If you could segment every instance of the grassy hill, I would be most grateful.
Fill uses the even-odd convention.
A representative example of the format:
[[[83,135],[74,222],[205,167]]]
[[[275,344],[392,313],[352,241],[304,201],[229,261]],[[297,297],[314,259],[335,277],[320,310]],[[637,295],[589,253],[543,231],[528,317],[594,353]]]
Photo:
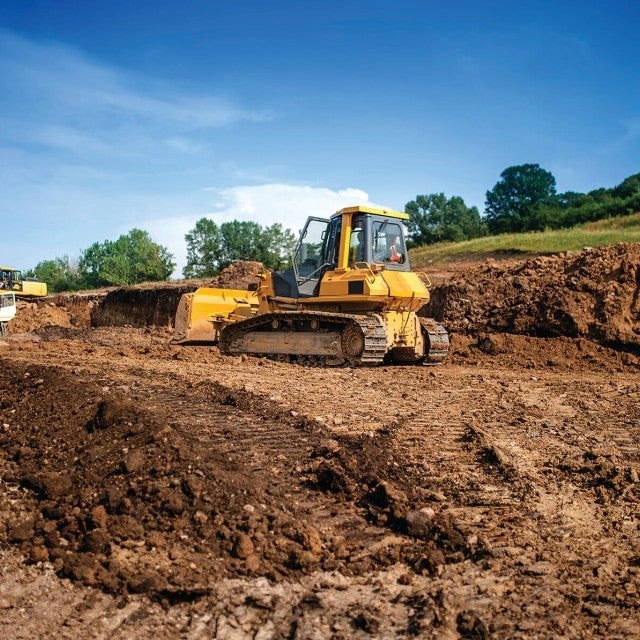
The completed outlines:
[[[623,242],[640,242],[640,212],[631,215],[605,219],[566,229],[516,234],[506,234],[484,237],[457,243],[441,243],[413,248],[409,253],[411,263],[414,268],[419,268],[425,265],[467,260],[480,260],[500,254],[522,257],[557,253],[565,251],[579,251],[586,247],[596,247],[613,245]]]

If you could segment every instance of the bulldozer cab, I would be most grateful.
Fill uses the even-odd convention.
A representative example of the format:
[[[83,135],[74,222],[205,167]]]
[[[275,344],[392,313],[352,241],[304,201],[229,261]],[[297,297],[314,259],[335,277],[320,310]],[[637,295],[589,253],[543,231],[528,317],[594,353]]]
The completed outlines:
[[[403,221],[406,215],[367,207],[352,207],[340,210],[329,219],[309,217],[302,231],[292,256],[292,272],[283,272],[276,276],[276,281],[286,280],[288,295],[292,297],[313,297],[317,295],[323,275],[330,270],[344,270],[366,264],[383,265],[385,269],[400,271],[410,271],[404,237]]]
[[[17,270],[6,267],[0,267],[0,289],[13,290],[16,285],[20,282],[21,278],[21,273]]]
[[[405,243],[403,222],[408,218],[407,214],[361,206],[344,209],[338,212],[342,222],[342,232],[347,236],[343,242],[339,242],[341,252],[336,262],[336,268],[341,269],[353,268],[364,263],[368,265],[378,264],[388,270],[403,271],[410,271]]]

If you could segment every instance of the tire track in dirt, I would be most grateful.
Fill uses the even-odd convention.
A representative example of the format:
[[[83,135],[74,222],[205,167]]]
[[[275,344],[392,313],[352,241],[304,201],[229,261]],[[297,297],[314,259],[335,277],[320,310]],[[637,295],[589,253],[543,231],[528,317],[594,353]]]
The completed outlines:
[[[50,473],[17,471],[17,479],[47,497],[46,512],[64,515],[63,509],[78,508],[63,532],[73,543],[72,554],[63,555],[65,573],[90,584],[105,584],[109,590],[159,591],[180,599],[208,588],[202,570],[192,576],[170,567],[164,557],[168,540],[203,540],[195,545],[201,551],[217,536],[216,527],[223,530],[222,541],[215,543],[234,558],[226,568],[238,573],[266,571],[271,577],[318,568],[341,569],[357,574],[401,561],[405,547],[409,550],[408,563],[419,565],[425,552],[433,554],[440,543],[444,545],[434,563],[458,562],[464,555],[465,540],[446,539],[455,522],[429,520],[416,532],[407,534],[405,498],[390,485],[386,464],[379,459],[379,451],[346,439],[340,443],[327,438],[327,430],[265,398],[213,382],[188,383],[171,372],[163,379],[144,368],[129,367],[127,377],[103,370],[98,378],[107,399],[95,398],[91,378],[76,373],[73,382],[56,370],[32,366],[31,371],[13,376],[18,394],[23,387],[36,397],[50,393],[64,399],[66,386],[87,383],[85,403],[97,403],[97,409],[85,408],[93,417],[70,426],[67,436],[55,425],[47,425],[55,439],[85,440],[70,471],[66,471],[68,458],[60,452]],[[152,565],[163,562],[176,589],[172,591],[149,572]],[[29,455],[37,459],[45,454],[28,426]],[[175,551],[169,546],[169,556],[184,557],[182,566],[195,564],[193,551]],[[37,522],[24,541],[51,526],[47,520]],[[88,487],[83,487],[83,471],[98,462]],[[222,570],[220,557],[206,562],[214,576]],[[139,552],[137,542],[118,548],[120,538],[139,540],[147,549]],[[370,523],[361,501],[374,505],[375,521]],[[144,558],[145,574],[135,575],[136,557]],[[56,410],[73,412],[61,399]],[[77,485],[75,496],[65,496],[66,489]],[[115,388],[127,389],[126,401],[120,397]],[[46,554],[48,549],[41,545],[31,553]],[[154,527],[166,532],[158,538],[150,529]],[[9,442],[11,457],[21,455]],[[104,476],[114,478],[104,485],[100,481]],[[39,376],[35,383],[20,383]],[[63,552],[55,548],[58,560]]]
[[[203,396],[202,388],[188,394],[173,391],[169,392],[157,390],[148,401],[148,408],[165,414],[175,428],[179,428],[183,437],[194,441],[194,447],[202,451],[199,457],[206,458],[207,449],[214,447],[221,453],[242,457],[244,463],[254,467],[279,460],[303,460],[308,456],[314,445],[310,434],[306,436],[303,430],[304,423],[293,420],[274,420],[274,415],[280,410],[276,407],[260,410],[257,402],[253,401],[250,396],[220,386],[210,395]],[[312,438],[317,445],[318,437]]]
[[[577,580],[584,582],[584,570],[574,555],[579,548],[598,578],[585,581],[593,591],[612,601],[608,604],[586,603],[583,608],[606,619],[614,619],[619,602],[631,607],[635,601],[633,555],[616,563],[607,559],[605,540],[612,537],[627,549],[637,515],[638,486],[638,384],[619,382],[608,393],[620,403],[602,414],[602,380],[595,378],[579,390],[551,379],[507,379],[494,389],[483,383],[460,389],[429,388],[429,402],[418,415],[406,416],[395,434],[394,446],[406,456],[407,464],[430,498],[443,502],[467,531],[484,539],[495,558],[516,560],[511,570],[514,581],[522,583],[522,591],[534,602],[541,592],[571,593]],[[563,607],[547,598],[547,612],[561,619]],[[575,478],[564,478],[558,472],[564,466]],[[468,407],[466,418],[458,408]]]
[[[640,487],[637,483],[638,447],[629,433],[638,409],[631,396],[604,415],[598,405],[602,382],[585,384],[580,390],[559,383],[552,392],[548,382],[530,381],[507,384],[502,403],[509,412],[509,418],[498,423],[485,419],[481,429],[474,429],[473,440],[482,451],[489,452],[499,472],[514,485],[525,488],[523,513],[535,526],[517,528],[508,532],[514,547],[503,550],[520,556],[523,590],[528,591],[543,588],[569,596],[576,582],[583,585],[585,601],[574,614],[598,615],[602,620],[614,620],[619,606],[633,607],[636,602],[634,556],[617,555],[614,561],[606,550],[610,543],[628,549],[633,528],[638,526],[637,509]],[[558,612],[558,607],[549,602],[546,613]],[[574,471],[574,475],[561,473],[564,466]],[[580,461],[576,469],[571,469],[570,461]],[[608,461],[602,461],[602,454],[614,457]],[[626,633],[624,624],[619,627],[619,633]],[[538,550],[535,555],[526,551],[532,548]],[[600,460],[591,465],[583,463],[591,460]]]
[[[382,527],[371,523],[358,505],[366,485],[365,493],[384,484],[392,502],[398,494],[389,478],[393,475],[375,453],[370,455],[358,442],[352,443],[352,436],[335,434],[323,426],[271,400],[242,390],[227,388],[216,382],[202,382],[189,389],[187,397],[176,390],[154,392],[148,408],[163,409],[171,424],[199,455],[198,460],[219,459],[221,454],[243,471],[249,485],[268,487],[264,493],[278,501],[281,510],[308,524],[311,537],[320,536],[311,546],[324,545],[337,560],[323,563],[325,567],[337,567],[347,560],[347,571],[358,573],[376,564],[385,566],[401,559],[404,547],[413,555],[420,553],[415,537],[393,531],[396,519],[381,518]],[[352,464],[355,452],[350,451],[353,446],[363,458],[357,465]],[[402,469],[403,483],[407,483],[405,476],[411,477],[410,469]],[[396,506],[407,508],[394,502],[382,507],[382,511]],[[401,528],[405,517],[400,514],[398,522]]]
[[[123,393],[132,403],[164,417],[190,452],[184,461],[206,478],[215,478],[216,469],[235,472],[239,488],[262,484],[270,508],[283,506],[275,533],[285,520],[312,523],[325,547],[342,571],[355,574],[336,593],[349,593],[354,615],[343,612],[346,619],[383,630],[385,612],[399,614],[406,631],[409,602],[421,591],[425,596],[425,623],[448,615],[447,630],[456,635],[456,611],[475,609],[497,638],[566,635],[596,631],[602,637],[633,637],[637,596],[630,590],[638,576],[637,515],[638,487],[631,472],[637,470],[638,378],[629,372],[612,377],[605,372],[563,373],[468,366],[325,371],[248,359],[224,359],[211,350],[176,352],[152,341],[158,338],[126,329],[111,337],[105,330],[79,344],[67,339],[18,350],[12,356],[30,363],[62,364],[81,383],[85,378],[97,381],[106,397]],[[395,573],[392,581],[410,582],[394,610],[385,608],[399,593],[391,589],[383,606],[356,611],[358,599],[376,603],[375,587],[368,576],[393,562],[420,569],[415,542],[393,527],[392,508],[380,506],[379,497],[393,498],[395,490],[407,493],[398,506],[416,511],[424,505],[454,518],[451,533],[478,540],[489,556],[433,565],[433,573]],[[313,582],[314,568],[301,572],[261,587],[275,597],[277,586],[287,581],[289,599],[261,614],[261,625],[271,616],[282,616],[286,635],[294,618],[298,629],[313,632],[313,620],[335,604],[332,582]],[[184,614],[181,637],[212,637],[226,628],[224,620],[241,620],[244,596],[237,599],[238,614],[212,607],[217,597],[230,589],[223,580],[205,597],[209,614]],[[317,491],[318,470],[334,480],[345,479],[347,491]],[[239,524],[246,521],[242,508],[247,502],[261,510],[256,492],[247,497],[236,493]],[[138,616],[134,611],[113,636],[124,638]],[[185,561],[209,562],[202,550]],[[69,621],[85,626],[82,609]],[[243,563],[232,556],[229,561],[236,571]],[[370,479],[386,479],[389,488],[373,483]],[[188,608],[172,608],[174,619]],[[405,513],[395,523],[406,523]]]

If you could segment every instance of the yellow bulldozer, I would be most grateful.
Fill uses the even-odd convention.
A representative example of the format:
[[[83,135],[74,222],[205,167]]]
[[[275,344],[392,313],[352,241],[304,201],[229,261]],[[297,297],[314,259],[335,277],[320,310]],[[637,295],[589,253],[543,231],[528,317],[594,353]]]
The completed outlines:
[[[0,266],[0,291],[13,291],[18,298],[25,298],[42,297],[47,295],[47,284],[34,278],[23,277],[21,271],[5,266]]]
[[[182,296],[176,313],[174,343],[217,343],[222,354],[266,356],[329,365],[373,365],[385,363],[438,364],[448,355],[449,337],[444,327],[432,319],[418,316],[418,312],[429,300],[430,281],[424,273],[411,271],[408,259],[403,225],[409,214],[364,206],[343,208],[328,219],[309,217],[292,252],[292,267],[287,270],[259,273],[255,291],[204,287]]]

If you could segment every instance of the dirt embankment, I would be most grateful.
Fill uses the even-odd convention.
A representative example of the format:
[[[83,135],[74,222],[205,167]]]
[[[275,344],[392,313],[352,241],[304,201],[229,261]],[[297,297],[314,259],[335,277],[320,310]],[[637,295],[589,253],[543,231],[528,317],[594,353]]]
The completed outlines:
[[[537,337],[553,337],[582,338],[640,356],[640,244],[628,243],[610,247],[586,251],[576,256],[558,256],[540,257],[522,262],[499,263],[490,260],[476,267],[468,267],[433,288],[431,302],[420,312],[441,321],[451,333],[483,338],[482,334],[510,334]],[[237,261],[211,281],[121,288],[93,295],[81,294],[61,295],[23,306],[9,326],[10,333],[21,333],[49,325],[65,327],[92,326],[172,326],[180,296],[201,286],[247,289],[256,283],[255,274],[264,268],[260,263]]]
[[[120,288],[109,292],[101,302],[92,310],[90,321],[92,326],[131,326],[135,327],[154,326],[169,326],[173,324],[180,297],[185,293],[190,293],[196,289],[196,285],[186,285],[182,286],[155,286],[151,288],[134,287]]]
[[[513,347],[514,336],[581,339],[629,353],[628,364],[640,358],[640,243],[627,243],[612,247],[586,251],[576,256],[559,256],[540,257],[522,262],[503,263],[488,261],[476,267],[467,267],[433,288],[431,301],[421,313],[440,320],[453,335],[472,337],[485,352],[494,353]],[[169,287],[131,288],[114,290],[90,311],[93,326],[146,326],[150,325],[171,326],[181,293],[195,289],[195,284]],[[263,268],[261,264],[238,261],[206,285],[245,289],[256,283],[255,274]],[[580,350],[593,351],[592,347],[582,343]],[[464,345],[469,341],[463,337],[458,344]]]
[[[91,326],[132,326],[136,327],[153,326],[173,326],[175,316],[180,298],[183,294],[193,292],[198,286],[246,289],[257,282],[256,273],[265,269],[261,263],[249,261],[236,261],[211,280],[194,282],[180,282],[169,286],[159,285],[150,285],[122,288],[110,291],[102,301],[91,311]]]
[[[104,299],[105,292],[90,292],[86,293],[78,293],[54,294],[40,300],[28,301],[17,301],[17,316],[9,323],[9,332],[13,334],[27,333],[48,326],[53,326],[69,328],[74,327],[88,327],[91,323],[91,315],[94,309],[98,307]]]
[[[493,332],[545,337],[584,338],[640,355],[640,244],[628,243],[610,247],[586,251],[576,256],[560,256],[540,257],[515,264],[505,265],[491,261],[480,266],[463,271],[432,290],[432,300],[423,313],[442,321],[450,331],[465,334]]]
[[[17,316],[10,323],[9,332],[15,334],[26,333],[49,326],[68,328],[114,326],[146,327],[151,326],[165,327],[173,325],[180,297],[185,293],[194,292],[199,286],[247,289],[256,284],[256,274],[265,269],[261,263],[252,261],[236,261],[211,280],[174,282],[159,284],[155,283],[129,287],[112,288],[80,293],[52,294],[43,299],[30,302],[19,302]]]

